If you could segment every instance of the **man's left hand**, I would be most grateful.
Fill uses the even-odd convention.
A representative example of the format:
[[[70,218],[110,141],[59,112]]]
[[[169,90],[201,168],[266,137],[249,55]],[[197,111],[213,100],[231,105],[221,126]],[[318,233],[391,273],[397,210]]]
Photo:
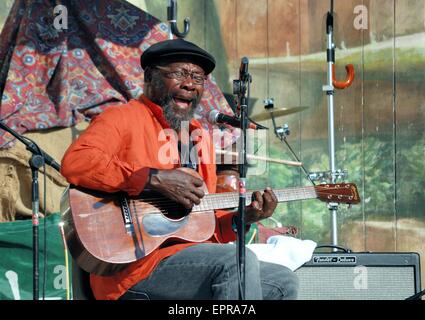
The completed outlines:
[[[267,187],[262,196],[260,191],[255,191],[252,196],[252,201],[250,205],[246,207],[245,220],[246,224],[254,223],[263,219],[269,218],[273,213],[277,206],[278,201],[276,196],[271,188]]]

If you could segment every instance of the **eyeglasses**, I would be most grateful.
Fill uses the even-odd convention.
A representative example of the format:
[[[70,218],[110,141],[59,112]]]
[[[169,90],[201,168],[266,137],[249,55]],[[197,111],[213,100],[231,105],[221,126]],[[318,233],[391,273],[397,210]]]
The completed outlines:
[[[167,78],[178,80],[176,81],[181,82],[185,80],[190,76],[194,83],[198,85],[203,85],[205,80],[208,78],[203,74],[188,71],[183,69],[171,70],[168,69],[163,67],[157,66],[154,67],[159,70],[165,72],[160,72],[163,73]]]

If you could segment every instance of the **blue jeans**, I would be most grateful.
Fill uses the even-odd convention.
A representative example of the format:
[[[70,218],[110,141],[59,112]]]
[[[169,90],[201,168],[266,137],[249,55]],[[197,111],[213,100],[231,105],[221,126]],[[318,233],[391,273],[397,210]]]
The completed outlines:
[[[141,299],[145,300],[149,299],[156,300],[162,299],[175,300],[215,299],[220,300],[237,300],[239,296],[238,266],[236,256],[236,246],[232,244],[198,244],[180,251],[162,261],[148,278],[141,281],[128,290],[120,299],[126,300]],[[295,273],[283,266],[259,261],[254,253],[246,248],[245,266],[246,270],[245,279],[245,300],[270,300],[297,299],[298,279]]]

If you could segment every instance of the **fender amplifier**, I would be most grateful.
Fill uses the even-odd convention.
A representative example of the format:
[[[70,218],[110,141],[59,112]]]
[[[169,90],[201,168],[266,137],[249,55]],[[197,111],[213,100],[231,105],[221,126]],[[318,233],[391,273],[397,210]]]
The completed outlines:
[[[315,253],[311,260],[295,271],[299,278],[300,285],[298,299],[303,300],[403,300],[421,291],[420,276],[420,259],[418,253]]]

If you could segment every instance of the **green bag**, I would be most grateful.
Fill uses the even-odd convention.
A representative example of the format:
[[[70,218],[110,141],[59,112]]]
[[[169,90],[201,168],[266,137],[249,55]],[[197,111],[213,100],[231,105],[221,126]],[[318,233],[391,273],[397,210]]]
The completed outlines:
[[[33,300],[33,228],[31,220],[19,220],[19,221],[0,223],[0,300]],[[43,299],[43,291],[45,300],[56,300],[69,299],[72,297],[71,290],[71,275],[70,273],[71,267],[67,264],[71,262],[70,256],[66,254],[59,225],[61,215],[57,213],[40,219],[39,229],[39,300]],[[45,266],[44,261],[45,254],[44,249],[44,226],[46,223],[46,239],[47,265]],[[43,280],[46,266],[46,281]]]

